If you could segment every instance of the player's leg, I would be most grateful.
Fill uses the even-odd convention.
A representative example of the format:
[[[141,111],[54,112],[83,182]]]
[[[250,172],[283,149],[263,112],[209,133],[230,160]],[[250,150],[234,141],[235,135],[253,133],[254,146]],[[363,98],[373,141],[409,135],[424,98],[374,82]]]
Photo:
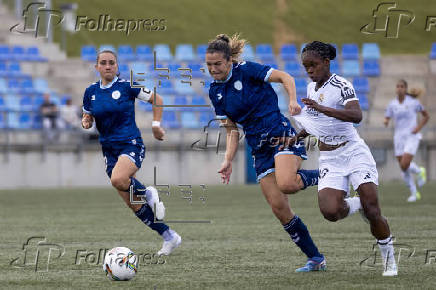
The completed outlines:
[[[359,209],[360,205],[360,201],[357,197],[357,203],[353,202],[347,203],[344,198],[346,191],[328,187],[321,189],[318,193],[318,202],[320,210],[325,219],[334,222],[344,218],[354,213]]]
[[[301,165],[302,159],[301,157],[285,151],[281,151],[275,155],[275,174],[278,186],[283,193],[288,194],[292,194],[302,189],[304,189],[308,186],[316,185],[318,183],[319,171],[318,169],[314,170],[305,170],[299,169]]]
[[[376,239],[380,249],[384,266],[383,276],[396,276],[398,271],[396,266],[394,254],[393,239],[386,219],[381,214],[380,206],[379,206],[377,194],[377,188],[376,184],[372,182],[360,184],[357,190],[360,196],[361,201],[364,213],[368,220],[369,220],[371,232]]]
[[[289,205],[288,198],[279,188],[277,184],[274,172],[272,172],[260,178],[260,183],[262,191],[275,216],[277,217],[283,226],[284,230],[288,233],[294,242],[308,258],[308,263],[303,267],[296,270],[299,272],[304,272],[321,270],[325,270],[326,266],[325,260],[322,254],[320,254],[309,233],[306,226],[300,218],[293,213]]]
[[[415,181],[414,176],[410,167],[411,166],[409,166],[414,156],[409,154],[405,153],[402,155],[397,157],[402,173],[403,179],[409,189],[410,193],[410,195],[408,198],[408,202],[415,202],[418,198],[419,200],[418,195],[420,198],[420,194],[418,193]]]

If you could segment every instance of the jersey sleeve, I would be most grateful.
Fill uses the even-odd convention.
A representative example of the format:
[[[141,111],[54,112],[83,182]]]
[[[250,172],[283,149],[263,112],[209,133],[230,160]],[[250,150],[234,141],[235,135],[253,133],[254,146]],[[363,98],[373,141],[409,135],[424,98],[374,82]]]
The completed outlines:
[[[138,87],[132,87],[131,83],[130,85],[129,83],[129,93],[133,98],[137,98],[141,100],[146,102],[150,100],[153,94],[153,92],[152,90],[145,87],[146,86]],[[139,83],[135,82],[133,82],[133,85],[137,86],[141,85]]]
[[[257,63],[253,62],[246,62],[241,64],[245,74],[249,76],[250,78],[255,80],[267,82],[271,74],[274,69],[270,66]]]
[[[416,99],[415,112],[420,112],[424,111],[424,107],[423,106],[418,99],[417,101]]]
[[[83,113],[89,114],[92,115],[91,108],[91,95],[90,90],[91,89],[87,88],[84,93],[83,100],[83,107],[82,109]]]
[[[357,100],[358,101],[354,88],[351,83],[347,82],[345,85],[341,86],[341,95],[340,104],[344,106],[348,103],[348,102]]]
[[[212,89],[209,89],[209,97],[213,106],[215,113],[217,119],[221,119],[222,120],[227,119],[227,115],[226,114],[218,102],[218,96],[215,96],[215,95]]]
[[[393,114],[393,110],[392,101],[387,107],[385,111],[385,117],[388,118],[393,118],[394,112]]]

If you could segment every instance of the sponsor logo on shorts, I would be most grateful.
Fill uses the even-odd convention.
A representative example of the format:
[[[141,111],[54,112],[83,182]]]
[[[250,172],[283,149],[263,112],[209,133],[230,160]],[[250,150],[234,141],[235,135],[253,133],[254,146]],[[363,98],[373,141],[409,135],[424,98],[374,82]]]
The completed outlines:
[[[324,169],[320,169],[319,172],[320,179],[325,177],[325,176],[329,171],[329,169],[327,168],[322,168]]]

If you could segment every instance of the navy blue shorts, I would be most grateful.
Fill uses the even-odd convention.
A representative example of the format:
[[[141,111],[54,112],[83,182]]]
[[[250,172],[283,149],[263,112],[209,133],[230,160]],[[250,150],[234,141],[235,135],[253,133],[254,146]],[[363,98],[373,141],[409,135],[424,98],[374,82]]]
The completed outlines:
[[[141,138],[137,138],[126,142],[113,142],[102,144],[102,151],[104,158],[106,166],[106,172],[110,179],[112,172],[115,165],[118,160],[119,156],[124,155],[128,157],[134,164],[135,162],[136,167],[140,168],[145,155],[145,147]]]
[[[258,182],[264,177],[270,173],[275,171],[275,156],[286,154],[299,156],[305,161],[307,158],[304,140],[301,140],[296,144],[290,147],[279,150],[280,145],[277,138],[296,136],[296,131],[285,117],[285,121],[271,131],[260,136],[246,136],[247,142],[252,149],[252,154]]]

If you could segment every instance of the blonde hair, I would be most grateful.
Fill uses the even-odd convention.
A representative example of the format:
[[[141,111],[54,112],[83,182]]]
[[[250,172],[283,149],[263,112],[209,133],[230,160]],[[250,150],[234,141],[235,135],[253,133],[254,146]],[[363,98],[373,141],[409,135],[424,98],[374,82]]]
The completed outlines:
[[[408,95],[412,96],[414,98],[418,98],[423,94],[423,90],[420,88],[412,88],[408,91]]]
[[[218,52],[223,53],[225,58],[228,60],[232,57],[232,62],[236,63],[239,62],[239,58],[243,51],[244,46],[248,42],[244,39],[240,39],[240,34],[236,33],[230,37],[225,34],[220,34],[216,36],[213,40],[209,41],[206,53],[213,53]]]

